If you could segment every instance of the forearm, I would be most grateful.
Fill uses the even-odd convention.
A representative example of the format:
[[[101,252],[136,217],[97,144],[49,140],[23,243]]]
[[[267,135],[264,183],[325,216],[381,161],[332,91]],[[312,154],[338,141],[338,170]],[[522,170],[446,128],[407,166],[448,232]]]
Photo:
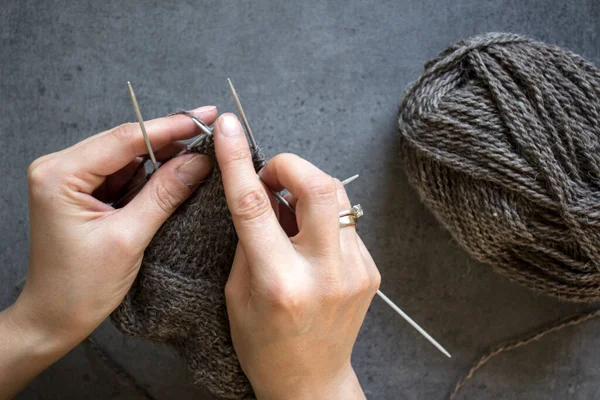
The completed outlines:
[[[34,322],[29,320],[18,311],[19,306],[15,304],[0,313],[0,399],[7,399],[13,397],[41,372],[64,355],[71,347],[55,335],[40,329]]]

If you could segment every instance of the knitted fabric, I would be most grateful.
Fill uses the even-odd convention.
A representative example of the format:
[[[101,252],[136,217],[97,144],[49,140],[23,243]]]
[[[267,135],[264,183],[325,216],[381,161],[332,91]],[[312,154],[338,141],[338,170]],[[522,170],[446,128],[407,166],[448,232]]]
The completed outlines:
[[[205,386],[213,393],[227,399],[253,398],[253,391],[238,362],[231,340],[224,294],[224,289],[232,264],[237,243],[237,237],[227,205],[220,173],[214,155],[214,144],[211,138],[194,150],[212,157],[214,168],[209,178],[197,190],[162,226],[146,249],[138,276],[124,300],[111,316],[114,325],[123,332],[133,336],[171,345],[185,358],[197,384]],[[253,153],[255,169],[260,169],[264,164],[264,158],[259,150]]]
[[[410,183],[415,187],[423,201],[466,250],[477,259],[490,264],[510,278],[532,289],[567,300],[589,302],[600,300],[600,70],[571,51],[513,34],[494,33],[459,42],[428,63],[423,74],[407,91],[400,107],[401,155]]]

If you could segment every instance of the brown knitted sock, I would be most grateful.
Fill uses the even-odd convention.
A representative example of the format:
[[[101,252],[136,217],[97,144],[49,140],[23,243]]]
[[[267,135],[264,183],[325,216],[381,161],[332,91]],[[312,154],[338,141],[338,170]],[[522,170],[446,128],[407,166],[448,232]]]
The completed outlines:
[[[211,137],[194,151],[212,156],[215,167],[209,178],[161,227],[146,250],[138,277],[124,300],[111,316],[113,322],[118,329],[130,335],[168,344],[176,348],[187,361],[196,383],[205,386],[214,394],[230,399],[253,398],[253,391],[239,364],[232,345],[224,295],[224,287],[228,278],[238,240],[227,205],[220,173],[214,155],[214,144]],[[266,163],[259,149],[253,155],[255,169],[259,169]]]

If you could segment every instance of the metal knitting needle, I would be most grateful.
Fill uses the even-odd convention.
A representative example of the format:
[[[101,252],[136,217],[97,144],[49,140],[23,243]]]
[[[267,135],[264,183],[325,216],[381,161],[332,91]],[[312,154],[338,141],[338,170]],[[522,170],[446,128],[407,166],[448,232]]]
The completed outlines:
[[[350,183],[359,177],[359,175],[357,174],[355,175],[350,177],[340,182],[344,186]]]
[[[278,201],[286,206],[291,212],[295,214],[295,210],[294,208],[281,193],[274,190],[269,187],[265,183],[265,185]],[[258,174],[257,175],[258,179],[262,182],[262,180]]]
[[[393,302],[380,290],[377,290],[377,295],[384,301],[424,337],[440,351],[444,354],[449,358],[451,358],[451,355],[432,337],[413,320],[405,313]],[[341,182],[344,186],[353,181],[360,176],[357,174]]]
[[[195,115],[188,111],[182,110],[183,111],[179,111],[171,113],[167,116],[171,116],[180,114],[185,115],[191,118],[192,120],[199,128],[205,135],[212,135],[213,133],[213,128],[208,126],[198,119]]]
[[[395,311],[412,326],[424,337],[440,351],[445,355],[451,359],[451,356],[444,348],[414,321],[386,296],[382,291],[378,290],[377,295],[382,299]],[[256,149],[256,145],[239,99],[230,79],[228,79],[229,84],[233,97],[246,129],[253,144],[253,148]],[[295,210],[289,203],[280,193],[270,189],[276,198],[288,208],[291,212],[295,214]],[[359,177],[359,175],[355,175],[342,181],[342,184],[345,185],[353,181]],[[257,175],[259,179],[260,181],[260,176]]]
[[[274,196],[278,201],[286,206],[291,212],[295,213],[295,209],[294,208],[285,198],[280,192],[277,192],[269,188],[269,189]],[[357,174],[353,176],[348,178],[341,182],[344,186],[350,183],[359,177],[359,175]],[[260,176],[257,175],[259,178],[260,180]]]
[[[228,77],[228,83],[235,103],[243,123],[246,131],[251,143],[252,149],[256,150],[257,146],[253,135],[247,119],[240,102],[239,98],[231,80]]]
[[[187,111],[180,111],[170,114],[171,115],[182,114],[187,116],[191,118],[194,123],[198,126],[203,133],[194,140],[183,149],[177,153],[174,157],[177,157],[188,152],[208,137],[213,134],[213,128],[206,125],[201,121],[194,115]]]
[[[135,94],[132,87],[131,83],[128,81],[127,83],[134,110],[140,126],[144,139],[147,149],[149,155],[153,166],[155,172],[158,168],[158,167],[154,153],[147,133],[141,113],[138,104]]]
[[[451,358],[451,355],[432,337],[415,322],[384,294],[381,290],[377,290],[377,295],[384,301],[424,337],[440,351],[449,358]]]

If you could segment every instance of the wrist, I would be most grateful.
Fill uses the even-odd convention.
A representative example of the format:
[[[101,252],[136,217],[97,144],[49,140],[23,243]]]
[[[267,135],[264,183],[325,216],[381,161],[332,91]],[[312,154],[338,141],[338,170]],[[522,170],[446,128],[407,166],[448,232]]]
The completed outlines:
[[[258,400],[338,400],[364,400],[365,396],[363,392],[355,372],[350,364],[339,373],[325,380],[315,381],[307,377],[304,379],[300,377],[292,381],[290,380],[284,383],[279,381],[275,378],[271,384],[261,387],[253,385]]]
[[[0,314],[0,322],[6,325],[13,334],[14,340],[18,340],[21,348],[29,359],[47,360],[51,363],[60,358],[70,350],[77,345],[79,341],[73,337],[72,333],[61,331],[49,326],[45,323],[41,317],[28,310],[28,305],[22,303],[19,298],[15,303]]]
[[[70,348],[65,341],[34,324],[29,323],[27,318],[23,318],[19,305],[16,304],[0,312],[0,366],[0,399],[12,398],[38,374],[65,354]]]

